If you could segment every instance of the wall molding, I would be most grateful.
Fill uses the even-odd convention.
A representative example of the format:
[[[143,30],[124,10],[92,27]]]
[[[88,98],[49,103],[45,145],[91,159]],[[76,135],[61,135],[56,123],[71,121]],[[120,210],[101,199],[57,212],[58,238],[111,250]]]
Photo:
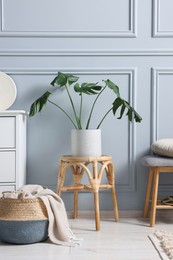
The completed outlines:
[[[173,36],[173,29],[172,31],[168,31],[162,30],[160,28],[160,21],[161,23],[160,14],[160,0],[153,0],[153,22],[152,20],[153,37],[157,37],[161,38],[163,37],[168,38],[172,38]]]
[[[151,68],[151,130],[151,143],[152,143],[157,140],[158,132],[158,102],[157,104],[158,96],[158,73],[157,69],[153,68]]]
[[[59,70],[65,73],[71,73],[77,75],[103,75],[101,74],[108,75],[129,75],[129,102],[133,105],[131,106],[136,107],[135,100],[136,102],[135,94],[136,96],[136,68],[124,68],[120,67],[112,68],[95,68],[91,70],[91,68],[54,68],[56,67],[50,68],[24,68],[18,67],[14,68],[4,67],[0,67],[0,71],[2,71],[10,75],[53,75],[57,74],[58,69]],[[136,169],[135,165],[136,153],[136,132],[135,124],[133,123],[129,123],[128,126],[128,134],[129,138],[128,145],[128,152],[129,158],[128,156],[129,171],[127,172],[128,176],[128,183],[124,185],[125,184],[116,184],[117,190],[119,192],[134,192],[136,189]]]
[[[75,56],[79,56],[83,57],[88,56],[94,57],[101,56],[130,56],[145,56],[143,57],[152,56],[173,56],[173,49],[167,50],[169,49],[136,49],[132,50],[124,49],[125,50],[119,49],[99,49],[101,50],[95,49],[75,49],[77,50],[71,49],[66,49],[68,50],[62,49],[56,49],[52,50],[48,49],[41,49],[43,50],[37,49],[24,49],[26,50],[18,49],[19,50],[13,49],[0,49],[0,56],[5,56],[10,57],[17,56],[36,57],[43,56],[58,57]]]
[[[152,87],[151,96],[151,101],[152,105],[151,110],[151,122],[152,120],[151,129],[151,143],[158,139],[158,128],[159,118],[158,114],[159,104],[158,102],[159,98],[159,76],[162,75],[169,75],[173,74],[173,68],[152,68],[151,71],[151,83]]]
[[[57,73],[57,69],[60,70],[65,73],[75,73],[79,75],[99,75],[104,74],[108,75],[127,74],[133,74],[136,70],[136,68],[132,67],[109,67],[105,67],[99,68],[101,67],[96,67],[93,69],[90,68],[92,67],[79,68],[81,67],[63,67],[59,68],[55,67],[44,67],[46,68],[40,67],[35,67],[37,68],[29,67],[25,67],[27,68],[21,67],[0,67],[0,71],[1,69],[7,73],[21,75],[19,74],[33,75],[31,74],[40,75],[44,74],[47,75],[53,75]]]
[[[48,37],[77,38],[84,38],[82,37],[91,38],[102,38],[100,37],[107,38],[131,38],[137,37],[137,30],[136,17],[137,15],[136,0],[129,0],[129,30],[125,31],[36,31],[32,32],[22,31],[5,31],[4,26],[4,19],[5,19],[3,11],[4,7],[4,0],[0,0],[0,12],[1,16],[0,27],[0,37]]]
[[[162,75],[173,75],[173,68],[152,68],[151,71],[151,80],[152,78],[151,85],[151,131],[151,144],[159,138],[158,131],[160,130],[158,129],[159,123],[159,76]],[[159,187],[159,191],[162,192],[172,192],[173,188],[173,185],[167,184],[161,184]]]

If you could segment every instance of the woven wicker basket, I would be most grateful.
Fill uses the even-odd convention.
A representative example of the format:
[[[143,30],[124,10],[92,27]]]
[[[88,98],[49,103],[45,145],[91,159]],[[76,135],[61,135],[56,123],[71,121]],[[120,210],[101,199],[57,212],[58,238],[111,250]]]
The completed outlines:
[[[22,199],[4,198],[0,198],[0,240],[5,242],[19,244],[25,244],[34,243],[42,241],[46,239],[48,235],[48,216],[46,208],[44,204],[40,198],[34,199]]]

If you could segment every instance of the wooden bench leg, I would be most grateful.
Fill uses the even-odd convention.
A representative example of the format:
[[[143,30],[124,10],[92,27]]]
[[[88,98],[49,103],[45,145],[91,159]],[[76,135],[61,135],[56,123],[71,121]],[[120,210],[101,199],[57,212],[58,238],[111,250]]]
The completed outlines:
[[[154,170],[154,180],[153,187],[152,202],[151,212],[150,221],[150,225],[152,228],[155,224],[156,214],[156,209],[158,194],[159,177],[159,171],[158,167],[155,167]]]
[[[153,170],[151,166],[149,169],[148,177],[148,181],[146,195],[144,209],[143,217],[146,218],[148,217],[149,207],[151,192],[152,183],[153,177]]]

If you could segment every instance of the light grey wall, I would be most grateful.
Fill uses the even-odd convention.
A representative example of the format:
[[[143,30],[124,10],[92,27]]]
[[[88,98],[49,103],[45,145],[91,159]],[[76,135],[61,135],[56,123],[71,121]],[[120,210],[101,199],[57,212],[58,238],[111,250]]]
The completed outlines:
[[[129,210],[139,209],[143,208],[147,177],[147,170],[139,164],[140,157],[149,152],[151,142],[156,139],[166,137],[172,137],[173,130],[172,115],[173,105],[172,101],[173,87],[173,19],[172,13],[173,5],[172,0],[93,0],[29,0],[0,0],[0,69],[10,75],[16,83],[18,91],[16,102],[10,109],[22,109],[29,111],[30,105],[42,92],[48,88],[57,71],[72,73],[80,76],[82,81],[100,81],[108,78],[117,83],[121,88],[122,95],[128,99],[142,116],[143,120],[141,124],[129,125],[126,119],[119,121],[110,116],[102,127],[103,153],[112,154],[116,170],[116,187],[118,194],[119,208]],[[28,120],[27,182],[46,185],[52,189],[56,188],[58,161],[61,155],[70,153],[70,131],[72,126],[58,110],[49,105],[43,114]],[[93,208],[92,194],[85,193],[80,195],[79,202],[79,210],[89,210]],[[173,176],[164,174],[165,178],[161,178],[161,188],[162,196],[172,193]],[[96,121],[103,110],[107,108],[114,98],[109,93],[100,100],[94,119]],[[112,210],[112,204],[110,192],[100,194],[100,205],[102,210]],[[72,209],[73,195],[71,193],[62,195],[67,209]],[[67,99],[62,95],[58,99],[64,101],[64,106],[68,108]],[[90,102],[86,100],[86,114],[90,107]],[[68,176],[68,185],[71,181]]]

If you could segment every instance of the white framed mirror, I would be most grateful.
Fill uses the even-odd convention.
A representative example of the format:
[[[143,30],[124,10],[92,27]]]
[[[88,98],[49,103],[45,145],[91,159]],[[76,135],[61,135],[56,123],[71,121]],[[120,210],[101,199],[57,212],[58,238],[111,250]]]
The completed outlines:
[[[0,111],[3,111],[9,108],[14,102],[16,98],[17,92],[16,84],[15,83],[11,77],[5,73],[0,71]]]

